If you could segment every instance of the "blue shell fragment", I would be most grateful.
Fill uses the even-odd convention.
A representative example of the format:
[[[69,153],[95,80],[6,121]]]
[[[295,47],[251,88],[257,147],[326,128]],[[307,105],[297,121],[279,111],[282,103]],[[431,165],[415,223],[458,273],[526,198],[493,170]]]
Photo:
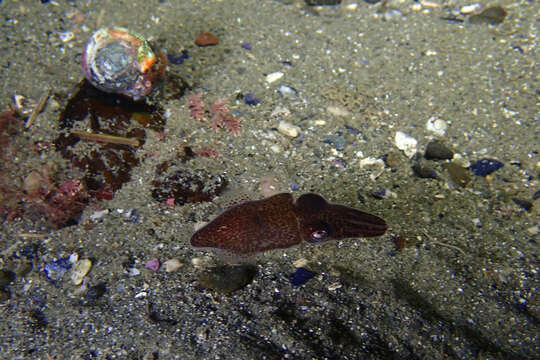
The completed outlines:
[[[67,270],[71,268],[72,264],[68,257],[66,258],[62,258],[55,261],[50,262],[45,265],[43,270],[47,278],[51,281],[55,281],[60,280]]]
[[[300,267],[298,268],[297,268],[295,272],[290,275],[289,278],[290,281],[293,286],[299,286],[304,284],[309,280],[314,277],[314,273],[304,268]]]
[[[255,98],[254,94],[252,93],[248,93],[244,95],[244,100],[247,105],[254,106],[260,104],[261,102],[259,99]]]
[[[478,176],[485,176],[492,173],[500,168],[504,166],[504,164],[496,160],[492,159],[485,158],[478,161],[472,164],[470,167],[474,174]]]

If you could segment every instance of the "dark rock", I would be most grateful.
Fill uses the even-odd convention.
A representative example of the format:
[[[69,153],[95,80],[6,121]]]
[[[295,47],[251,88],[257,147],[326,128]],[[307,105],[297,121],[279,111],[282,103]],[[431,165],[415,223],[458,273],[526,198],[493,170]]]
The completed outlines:
[[[496,160],[485,158],[487,159],[482,159],[474,163],[470,167],[474,174],[480,176],[485,176],[492,173],[493,172],[504,166],[504,164]]]
[[[469,183],[471,178],[467,169],[455,163],[444,163],[443,168],[448,171],[451,179],[455,184],[459,184],[460,186],[465,187]]]
[[[429,143],[428,144],[425,151],[424,157],[429,160],[439,160],[452,159],[454,155],[453,151],[446,146],[442,141],[435,140]]]
[[[0,288],[3,288],[10,284],[15,278],[15,273],[12,271],[3,269],[1,270],[0,271]]]
[[[202,273],[199,279],[200,284],[207,288],[214,290],[221,293],[227,294],[240,289],[251,283],[258,271],[256,266],[248,264],[244,264],[242,265],[225,265],[214,267]]]
[[[532,210],[533,204],[533,203],[527,200],[516,198],[512,198],[513,202],[521,208],[529,212]]]
[[[437,174],[435,170],[432,165],[424,161],[417,161],[412,167],[413,170],[416,175],[422,178],[436,178]]]

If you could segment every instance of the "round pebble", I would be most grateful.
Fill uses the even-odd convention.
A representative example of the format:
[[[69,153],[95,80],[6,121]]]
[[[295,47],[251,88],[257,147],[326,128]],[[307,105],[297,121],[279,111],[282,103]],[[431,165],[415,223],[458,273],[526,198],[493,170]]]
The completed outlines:
[[[439,160],[452,159],[454,155],[453,151],[446,146],[443,142],[439,141],[431,141],[427,146],[425,152],[424,157],[429,160]]]
[[[195,41],[195,44],[199,46],[206,46],[217,45],[219,42],[219,38],[213,34],[208,32],[200,32]]]

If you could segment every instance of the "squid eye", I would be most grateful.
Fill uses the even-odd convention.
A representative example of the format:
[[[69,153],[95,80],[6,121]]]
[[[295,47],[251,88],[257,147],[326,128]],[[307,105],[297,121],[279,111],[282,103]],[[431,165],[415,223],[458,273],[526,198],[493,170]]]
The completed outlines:
[[[324,241],[328,236],[328,232],[325,230],[316,230],[318,231],[314,231],[311,235],[311,239],[309,241],[313,243]]]

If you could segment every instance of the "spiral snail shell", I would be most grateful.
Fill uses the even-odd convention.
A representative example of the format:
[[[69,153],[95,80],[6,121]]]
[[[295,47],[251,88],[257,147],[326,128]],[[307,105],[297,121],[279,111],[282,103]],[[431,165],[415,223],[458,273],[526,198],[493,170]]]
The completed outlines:
[[[164,61],[155,54],[147,40],[137,33],[121,27],[100,28],[93,34],[87,43],[82,55],[81,65],[86,79],[97,88],[106,92],[126,95],[136,100],[148,95],[152,90],[156,83],[163,76],[165,65]]]

